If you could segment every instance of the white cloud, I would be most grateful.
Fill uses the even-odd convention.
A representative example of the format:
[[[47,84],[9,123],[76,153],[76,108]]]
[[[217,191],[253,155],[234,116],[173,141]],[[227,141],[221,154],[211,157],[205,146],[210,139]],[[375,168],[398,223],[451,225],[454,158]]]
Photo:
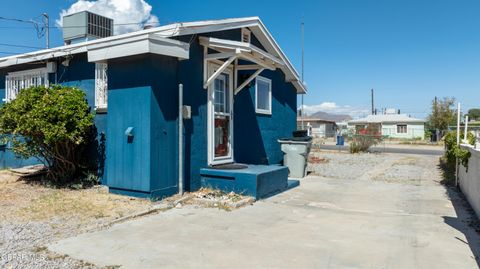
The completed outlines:
[[[316,112],[320,111],[335,114],[344,114],[349,115],[354,118],[360,117],[365,115],[369,113],[369,109],[364,108],[360,107],[356,107],[348,105],[338,105],[334,102],[323,102],[323,103],[315,105],[305,105],[303,106],[305,114],[310,115]],[[301,107],[300,105],[299,110]]]
[[[67,9],[62,10],[59,15],[60,19],[56,20],[57,25],[61,27],[63,20],[63,16],[74,13],[87,10],[100,15],[108,17],[114,20],[115,27],[114,31],[115,35],[141,30],[145,24],[149,24],[158,25],[158,17],[151,14],[152,6],[143,0],[99,0],[93,1],[79,0],[73,4]],[[137,24],[131,24],[133,23],[139,23]]]

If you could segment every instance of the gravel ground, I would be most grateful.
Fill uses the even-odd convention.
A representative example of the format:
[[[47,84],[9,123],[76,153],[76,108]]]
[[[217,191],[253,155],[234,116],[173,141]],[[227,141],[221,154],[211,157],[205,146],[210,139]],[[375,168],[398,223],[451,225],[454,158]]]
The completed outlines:
[[[61,256],[50,253],[45,249],[44,244],[79,233],[79,231],[74,223],[67,224],[63,221],[59,220],[52,220],[47,222],[43,221],[35,221],[24,223],[2,223],[0,226],[0,249],[1,255],[0,264],[0,268],[97,268],[94,266],[65,256]]]
[[[65,256],[57,255],[46,250],[45,245],[54,241],[90,231],[99,229],[112,221],[121,217],[151,208],[152,203],[146,200],[135,199],[127,197],[108,194],[106,188],[100,187],[83,190],[53,189],[21,181],[15,176],[5,171],[0,171],[0,268],[38,268],[42,269],[53,268],[97,268],[93,265]]]
[[[438,165],[438,156],[426,156],[399,154],[390,154],[386,153],[378,154],[367,153],[355,154],[344,152],[315,151],[310,154],[325,161],[318,163],[309,163],[308,170],[315,175],[331,178],[358,180],[371,180],[389,182],[399,182],[407,184],[422,184],[432,178],[438,178],[439,174],[438,169],[430,169]]]
[[[312,172],[316,175],[332,178],[347,179],[356,179],[363,175],[374,167],[385,163],[385,156],[380,154],[372,154],[368,153],[364,154],[354,154],[354,155],[344,152],[333,152],[317,151],[310,154],[313,156],[323,158],[327,161],[317,164],[309,164],[308,171]]]

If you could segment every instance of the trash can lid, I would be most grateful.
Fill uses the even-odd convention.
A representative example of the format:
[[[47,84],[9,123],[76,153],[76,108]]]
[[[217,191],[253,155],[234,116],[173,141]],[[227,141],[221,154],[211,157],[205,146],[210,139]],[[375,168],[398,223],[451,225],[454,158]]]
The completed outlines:
[[[293,137],[307,137],[308,135],[308,131],[306,130],[295,130],[297,131],[293,131],[292,134]]]
[[[304,137],[298,137],[284,138],[280,138],[279,141],[288,141],[305,142],[310,142],[312,139],[312,137],[306,136]]]

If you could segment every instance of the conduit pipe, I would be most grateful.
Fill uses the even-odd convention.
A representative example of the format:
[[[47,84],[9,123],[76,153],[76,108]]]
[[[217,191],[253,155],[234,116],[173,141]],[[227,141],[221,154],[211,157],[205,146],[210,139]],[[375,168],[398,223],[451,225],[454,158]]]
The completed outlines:
[[[184,189],[183,182],[184,184],[183,173],[183,120],[183,84],[179,84],[179,96],[178,117],[178,151],[178,191],[180,195],[183,195]]]

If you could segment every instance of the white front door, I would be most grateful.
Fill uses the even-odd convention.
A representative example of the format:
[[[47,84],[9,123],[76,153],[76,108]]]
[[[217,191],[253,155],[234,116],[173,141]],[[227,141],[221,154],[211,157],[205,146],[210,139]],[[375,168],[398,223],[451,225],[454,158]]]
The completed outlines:
[[[218,76],[211,84],[208,89],[208,155],[209,165],[223,164],[233,162],[233,81],[232,70],[228,68]],[[209,66],[209,74],[212,75],[220,66],[211,63]]]

